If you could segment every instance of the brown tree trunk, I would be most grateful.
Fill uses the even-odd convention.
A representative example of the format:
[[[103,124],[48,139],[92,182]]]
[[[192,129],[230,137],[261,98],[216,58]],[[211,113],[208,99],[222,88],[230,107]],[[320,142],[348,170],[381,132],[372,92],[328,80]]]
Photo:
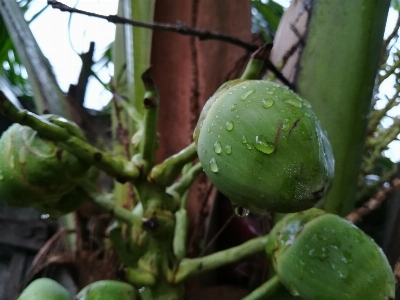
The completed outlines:
[[[151,60],[154,70],[154,77],[160,92],[160,116],[159,120],[160,146],[158,157],[159,161],[179,151],[192,142],[192,134],[202,107],[207,100],[222,83],[239,73],[238,64],[247,54],[245,50],[227,43],[213,40],[201,41],[194,37],[159,31],[155,31],[153,35],[152,56]],[[179,21],[197,28],[207,29],[235,36],[247,41],[251,41],[251,20],[250,1],[210,0],[165,0],[156,2],[155,22],[174,23]],[[199,221],[199,214],[204,208],[202,203],[209,185],[203,175],[192,189],[188,207],[192,227],[194,219]]]

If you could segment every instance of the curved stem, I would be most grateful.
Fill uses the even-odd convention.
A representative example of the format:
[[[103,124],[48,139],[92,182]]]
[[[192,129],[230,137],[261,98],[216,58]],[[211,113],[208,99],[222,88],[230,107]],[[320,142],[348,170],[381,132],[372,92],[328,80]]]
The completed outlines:
[[[238,246],[212,254],[201,258],[191,259],[183,259],[180,264],[175,274],[170,274],[170,280],[175,283],[179,283],[193,276],[209,270],[214,269],[219,267],[239,260],[247,256],[254,254],[258,252],[264,251],[265,246],[269,239],[268,235],[260,237],[251,240]]]
[[[77,188],[81,188],[88,196],[88,200],[90,201],[112,215],[116,220],[120,221],[132,226],[136,223],[141,222],[141,218],[132,214],[130,211],[120,206],[115,202],[111,200],[108,194],[101,194],[92,190],[88,185],[82,185]]]
[[[42,119],[37,115],[26,110],[20,110],[11,103],[6,97],[3,92],[0,91],[0,109],[2,113],[14,121],[30,127],[35,130],[41,135],[46,138],[52,139],[59,142],[61,147],[73,154],[85,163],[95,166],[104,171],[108,174],[116,178],[119,182],[134,181],[139,175],[139,171],[133,163],[124,159],[114,157],[94,147],[69,133],[67,129],[61,127]]]
[[[201,163],[197,163],[192,167],[175,183],[166,189],[166,193],[170,195],[174,198],[175,201],[180,202],[180,207],[185,209],[186,205],[187,199],[186,197],[186,201],[182,199],[183,196],[185,192],[186,192],[193,182],[197,177],[203,170]]]
[[[165,186],[172,184],[179,174],[184,166],[185,165],[190,162],[197,158],[197,152],[196,147],[194,142],[188,146],[178,153],[168,158],[161,163],[153,167],[150,173],[149,177],[150,181],[153,181],[160,185]]]
[[[141,138],[139,150],[142,158],[145,162],[143,173],[147,174],[149,170],[148,169],[149,167],[153,167],[155,163],[155,154],[157,134],[157,126],[159,106],[159,96],[158,91],[155,85],[153,80],[150,75],[150,68],[142,74],[142,80],[145,86],[144,103],[145,111],[144,115],[144,119],[143,134]]]
[[[241,77],[241,79],[245,79],[249,80],[253,79],[259,79],[260,77],[260,73],[263,68],[264,64],[264,62],[268,57],[272,46],[273,45],[269,44],[263,46],[253,53]]]
[[[282,287],[282,285],[279,280],[277,275],[276,277],[276,275],[270,279],[254,290],[248,295],[241,300],[257,300],[270,299],[267,297],[271,297],[271,299],[273,299],[272,297],[275,293],[277,291]]]

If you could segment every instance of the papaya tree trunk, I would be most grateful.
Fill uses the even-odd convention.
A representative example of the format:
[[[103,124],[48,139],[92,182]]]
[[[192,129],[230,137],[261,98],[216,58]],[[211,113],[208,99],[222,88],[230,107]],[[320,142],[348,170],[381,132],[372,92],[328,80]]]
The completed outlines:
[[[182,149],[192,142],[192,134],[202,107],[208,99],[222,83],[240,73],[240,66],[235,70],[238,63],[249,54],[243,49],[224,42],[213,40],[200,41],[196,38],[162,31],[153,31],[152,58],[153,74],[160,93],[160,111],[159,120],[160,148],[158,152],[158,160],[160,161]],[[179,21],[196,28],[207,29],[238,37],[246,41],[251,42],[251,20],[250,1],[174,0],[164,0],[156,2],[154,17],[156,22],[175,23]],[[196,222],[200,231],[204,230],[204,218],[209,208],[209,202],[207,205],[207,191],[210,187],[205,176],[201,176],[192,187],[188,208],[191,222],[191,235]]]

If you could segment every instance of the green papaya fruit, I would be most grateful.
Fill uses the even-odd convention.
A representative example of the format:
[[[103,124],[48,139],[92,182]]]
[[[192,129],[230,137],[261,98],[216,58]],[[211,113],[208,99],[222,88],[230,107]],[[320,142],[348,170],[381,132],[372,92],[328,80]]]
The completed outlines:
[[[330,144],[325,133],[313,112],[309,103],[290,90],[271,82],[260,80],[234,80],[223,85],[206,103],[201,113],[194,135],[199,158],[205,172],[215,186],[231,200],[232,204],[260,214],[266,211],[277,212],[293,212],[311,208],[323,197],[330,187],[334,171],[334,160]]]
[[[50,206],[57,203],[61,197],[74,189],[77,184],[87,173],[89,166],[83,163],[73,155],[58,146],[57,142],[42,137],[34,130],[29,127],[18,124],[14,124],[2,134],[0,141],[0,198],[11,206],[33,206],[43,204]],[[43,118],[64,127],[74,135],[82,139],[83,135],[77,125],[62,118],[52,115],[45,115]]]
[[[322,299],[329,300],[355,300],[366,299],[381,300],[394,299],[395,288],[394,277],[390,266],[383,252],[373,240],[353,224],[335,215],[326,213],[321,210],[313,208],[306,211],[287,215],[275,225],[270,234],[270,238],[266,246],[266,252],[270,257],[277,275],[282,284],[294,295],[306,300]]]
[[[47,278],[39,278],[30,283],[16,300],[73,300],[72,295],[61,285],[57,282],[51,279]]]
[[[112,280],[102,280],[93,283],[87,286],[80,291],[76,297],[76,300],[137,300],[137,291],[130,285],[126,283]]]

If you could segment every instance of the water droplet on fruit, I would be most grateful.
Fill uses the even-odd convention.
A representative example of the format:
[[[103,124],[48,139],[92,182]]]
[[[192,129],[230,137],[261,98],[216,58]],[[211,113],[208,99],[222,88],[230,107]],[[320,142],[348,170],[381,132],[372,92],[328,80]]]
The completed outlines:
[[[248,144],[246,145],[247,149],[251,150],[252,148],[250,144]]]
[[[221,148],[222,150],[221,144],[217,141],[216,143],[215,141],[214,147],[213,145],[215,153],[220,154],[221,152]]]
[[[230,111],[234,111],[236,109],[237,105],[238,104],[233,104],[230,110]]]
[[[243,144],[246,144],[247,142],[247,140],[245,136],[244,137],[243,135],[241,140]]]
[[[239,99],[243,101],[247,99],[247,97],[254,93],[256,91],[253,89],[248,91]]]
[[[218,172],[218,168],[217,163],[214,157],[211,157],[209,164],[211,171],[215,173]]]
[[[274,144],[267,142],[266,137],[262,135],[258,135],[260,136],[256,136],[256,140],[254,144],[253,144],[255,148],[256,149],[261,152],[265,154],[270,154],[274,152],[275,148]]]
[[[264,99],[262,102],[262,107],[266,109],[267,109],[273,106],[274,102],[274,100],[272,99]]]
[[[234,212],[237,217],[243,218],[248,216],[250,211],[247,209],[240,206],[238,206],[234,208]]]
[[[208,126],[207,131],[209,134],[211,131],[211,130]]]
[[[14,161],[14,155],[11,155],[10,160],[10,166],[13,170],[15,166]]]
[[[218,119],[218,115],[216,115],[215,118]]]
[[[226,124],[226,128],[228,131],[232,131],[234,126],[233,122],[232,121],[228,121]]]
[[[294,116],[298,118],[299,118],[303,117],[303,112],[298,110],[294,110],[293,113]]]
[[[293,106],[297,108],[301,108],[302,106],[302,104],[300,100],[296,98],[290,98],[292,99],[288,99],[284,101],[285,103]]]
[[[290,128],[290,124],[288,119],[285,119],[282,124],[282,130],[284,131],[288,131]]]
[[[225,148],[225,153],[229,155],[232,153],[232,147],[230,145],[226,145]]]

